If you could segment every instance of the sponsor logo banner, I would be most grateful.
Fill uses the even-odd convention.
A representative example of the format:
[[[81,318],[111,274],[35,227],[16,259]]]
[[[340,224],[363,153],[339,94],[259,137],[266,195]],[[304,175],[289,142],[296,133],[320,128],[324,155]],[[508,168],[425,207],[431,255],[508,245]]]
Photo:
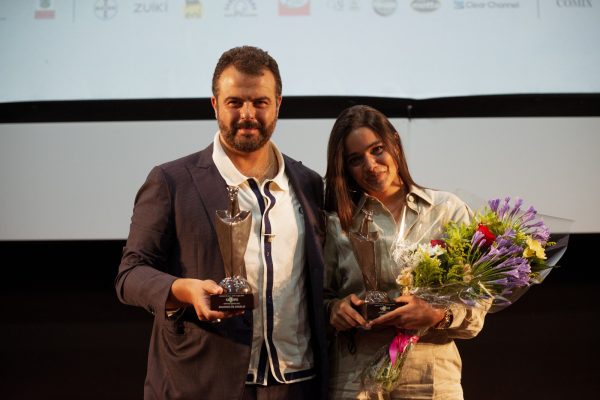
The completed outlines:
[[[52,0],[38,0],[36,6],[34,14],[34,19],[55,19],[55,11],[52,5]]]
[[[118,12],[118,8],[116,0],[97,0],[94,6],[94,13],[97,18],[104,20],[109,20],[115,17]]]
[[[435,11],[441,7],[441,1],[439,0],[413,0],[410,5],[411,5],[411,8],[417,11],[422,12],[430,12]]]
[[[393,14],[396,10],[398,5],[396,0],[373,0],[372,5],[374,10],[378,15],[383,16],[389,16]]]
[[[184,14],[185,18],[201,18],[202,16],[203,8],[202,4],[200,0],[186,0],[185,3],[184,10]]]
[[[242,17],[250,16],[257,16],[256,8],[257,10],[256,1],[252,0],[228,0],[228,1],[225,7],[225,16],[230,17],[244,16]]]
[[[303,16],[310,15],[310,0],[278,0],[278,10],[280,16]]]

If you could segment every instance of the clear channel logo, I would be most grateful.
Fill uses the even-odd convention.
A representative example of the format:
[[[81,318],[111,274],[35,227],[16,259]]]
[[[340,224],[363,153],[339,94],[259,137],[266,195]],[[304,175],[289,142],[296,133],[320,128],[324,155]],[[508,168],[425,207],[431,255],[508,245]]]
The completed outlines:
[[[516,1],[509,1],[505,2],[497,1],[472,1],[454,0],[454,9],[459,10],[481,10],[485,9],[496,10],[505,10],[516,9],[520,8],[520,2]]]

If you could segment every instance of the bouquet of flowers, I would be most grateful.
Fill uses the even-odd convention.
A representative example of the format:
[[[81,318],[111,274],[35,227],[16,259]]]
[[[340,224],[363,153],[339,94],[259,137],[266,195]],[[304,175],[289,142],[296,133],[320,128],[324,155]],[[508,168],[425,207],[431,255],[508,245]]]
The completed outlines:
[[[445,224],[440,239],[432,240],[427,243],[407,243],[400,234],[391,255],[399,267],[397,282],[401,287],[403,294],[417,295],[437,307],[445,307],[454,302],[469,307],[490,307],[489,312],[498,311],[511,304],[532,284],[541,283],[566,249],[566,237],[559,247],[549,240],[550,234],[549,229],[533,207],[522,210],[523,201],[517,198],[513,206],[508,196],[502,203],[499,199],[489,201],[483,211],[476,213],[469,223],[450,222]],[[364,390],[375,393],[389,393],[398,385],[403,365],[409,351],[426,331],[400,330],[390,345],[380,349],[362,376]],[[546,253],[551,251],[555,253],[550,259]]]

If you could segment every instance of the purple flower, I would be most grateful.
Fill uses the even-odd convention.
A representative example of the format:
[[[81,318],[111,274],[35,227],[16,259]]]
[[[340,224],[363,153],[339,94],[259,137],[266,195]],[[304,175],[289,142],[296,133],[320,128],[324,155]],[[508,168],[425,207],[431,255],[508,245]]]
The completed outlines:
[[[487,252],[475,262],[473,264],[473,268],[475,268],[480,265],[487,262],[491,262],[495,261],[501,256],[500,252],[497,247],[493,246],[492,246],[490,247],[489,247]]]
[[[531,271],[530,266],[525,259],[521,258],[516,259],[519,261],[515,266],[515,269],[516,275],[510,275],[515,279],[511,279],[511,285],[514,287],[521,287],[528,286],[530,282],[529,279],[529,275]]]
[[[510,256],[514,256],[522,254],[523,250],[523,248],[517,245],[514,244],[506,248],[506,250],[505,254]]]
[[[549,240],[550,232],[548,228],[542,220],[537,221],[537,222],[530,224],[524,226],[524,228],[531,231],[531,236],[542,244],[544,244]]]
[[[548,228],[544,224],[544,226],[532,233],[532,237],[543,245],[545,245],[547,242],[550,236],[550,232]]]
[[[511,219],[512,218],[515,217],[520,210],[521,205],[523,204],[523,200],[520,198],[516,198],[515,204],[513,209],[510,213],[509,215]]]
[[[489,200],[488,203],[491,210],[492,211],[496,213],[497,212],[500,201],[500,199],[491,199],[493,200]]]
[[[496,238],[496,240],[498,247],[510,247],[513,243],[516,236],[516,234],[514,230],[510,228],[509,228],[501,235]]]
[[[541,220],[534,223],[526,225],[524,227],[529,229],[532,228],[541,227],[545,225],[543,221],[542,222]]]
[[[509,204],[510,200],[510,197],[507,197],[504,199],[504,203],[501,209],[497,213],[501,219],[505,217],[504,216],[509,209],[510,208]]]
[[[522,224],[524,224],[534,219],[537,213],[537,212],[533,206],[530,206],[526,211],[526,212],[521,215],[520,218]]]
[[[486,243],[486,239],[484,233],[478,230],[476,230],[471,240],[471,244],[473,248],[474,247],[480,248]]]
[[[515,257],[510,257],[512,258],[508,258],[492,268],[492,270],[497,270],[515,266],[519,264],[520,260],[519,259]]]
[[[488,284],[497,285],[507,286],[506,285],[508,284],[508,279],[506,278],[501,278],[499,279],[485,282]]]

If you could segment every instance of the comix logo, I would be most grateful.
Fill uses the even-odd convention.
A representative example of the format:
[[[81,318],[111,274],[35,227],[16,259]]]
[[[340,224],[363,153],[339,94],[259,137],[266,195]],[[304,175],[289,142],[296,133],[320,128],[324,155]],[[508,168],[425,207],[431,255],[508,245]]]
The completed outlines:
[[[556,3],[558,7],[563,8],[591,8],[593,7],[592,2],[592,0],[557,0]]]

